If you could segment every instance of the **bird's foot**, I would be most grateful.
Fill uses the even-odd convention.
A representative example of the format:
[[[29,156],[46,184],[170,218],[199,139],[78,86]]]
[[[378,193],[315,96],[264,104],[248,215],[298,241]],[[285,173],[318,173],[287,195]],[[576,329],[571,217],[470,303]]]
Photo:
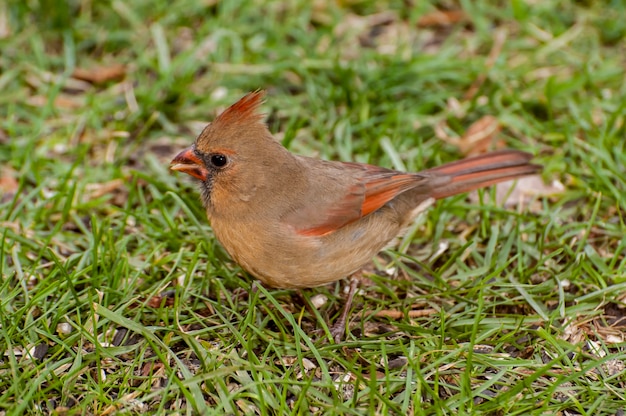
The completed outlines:
[[[345,335],[347,327],[347,320],[352,304],[354,296],[358,287],[360,274],[359,271],[351,276],[350,281],[348,296],[345,303],[341,314],[337,321],[331,326],[330,325],[329,331],[335,343],[340,343]]]

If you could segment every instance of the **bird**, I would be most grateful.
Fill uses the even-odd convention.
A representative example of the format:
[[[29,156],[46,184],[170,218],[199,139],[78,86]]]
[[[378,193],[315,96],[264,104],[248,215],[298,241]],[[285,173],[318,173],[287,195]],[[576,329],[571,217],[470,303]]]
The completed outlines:
[[[257,90],[247,94],[225,110],[203,129],[193,144],[176,155],[170,165],[170,169],[188,174],[198,182],[202,201],[215,236],[235,262],[266,286],[289,289],[313,288],[353,276],[380,251],[388,247],[423,212],[437,200],[539,172],[543,166],[531,163],[532,155],[523,151],[510,149],[497,151],[449,163],[415,173],[400,171],[363,163],[324,160],[292,153],[273,137],[260,111],[265,91]],[[338,343],[346,332],[346,321],[357,284],[353,278],[341,316],[330,329],[331,337]]]

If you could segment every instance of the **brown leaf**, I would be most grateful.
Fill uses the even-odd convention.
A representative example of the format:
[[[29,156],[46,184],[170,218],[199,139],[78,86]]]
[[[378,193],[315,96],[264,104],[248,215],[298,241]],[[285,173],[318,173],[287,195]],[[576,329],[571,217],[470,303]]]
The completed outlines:
[[[146,303],[150,307],[154,308],[167,307],[173,307],[175,300],[172,292],[167,291],[157,295],[155,295],[149,298]]]
[[[436,137],[445,142],[456,147],[466,156],[471,156],[481,154],[491,150],[503,148],[505,143],[496,138],[501,129],[500,124],[497,118],[487,114],[475,122],[470,126],[462,137],[458,138],[449,134],[449,129],[446,123],[443,121],[434,126]]]
[[[377,312],[374,316],[381,317],[386,317],[392,319],[402,319],[406,314],[410,318],[415,318],[433,315],[437,314],[438,312],[437,310],[430,308],[426,309],[416,310],[411,310],[407,312],[400,310],[382,310]]]
[[[377,370],[373,373],[362,373],[363,377],[367,380],[384,380],[387,375],[383,372],[379,370]]]
[[[466,14],[461,10],[449,10],[445,11],[437,10],[430,13],[423,15],[419,18],[417,23],[419,27],[447,26],[466,20]]]
[[[163,364],[159,362],[155,363],[150,362],[146,362],[142,367],[141,370],[141,374],[143,377],[147,377],[154,374],[158,372],[164,368]]]
[[[6,7],[0,10],[0,39],[5,39],[12,35],[13,29],[10,24],[9,13]]]
[[[88,200],[95,199],[107,194],[110,194],[116,191],[124,191],[124,180],[120,179],[115,179],[104,183],[91,183],[86,185],[85,189],[88,195]]]
[[[115,64],[108,66],[100,66],[87,69],[83,68],[76,68],[72,75],[74,78],[96,84],[101,84],[113,80],[123,79],[126,74],[126,66],[122,64]]]
[[[19,184],[15,177],[16,173],[14,170],[7,167],[4,167],[0,173],[0,193],[4,200],[4,196],[12,197],[17,191],[19,187]]]
[[[74,109],[82,107],[84,104],[83,100],[77,97],[68,96],[68,95],[63,94],[55,97],[53,103],[54,107],[59,108]],[[42,107],[48,104],[49,99],[45,96],[40,95],[36,95],[28,98],[27,103],[35,107]]]
[[[387,11],[365,16],[353,14],[348,14],[333,28],[335,42],[333,45],[337,44],[343,58],[348,59],[354,58],[363,47],[374,48],[381,54],[395,54],[406,49],[407,45],[410,45],[415,34],[407,22],[399,18],[395,12]],[[331,44],[325,44],[322,49],[326,50]]]
[[[496,137],[501,129],[499,121],[496,117],[487,114],[472,124],[458,142],[458,146],[461,152],[467,156],[471,156],[481,154],[493,149],[504,147],[503,141],[496,142]]]

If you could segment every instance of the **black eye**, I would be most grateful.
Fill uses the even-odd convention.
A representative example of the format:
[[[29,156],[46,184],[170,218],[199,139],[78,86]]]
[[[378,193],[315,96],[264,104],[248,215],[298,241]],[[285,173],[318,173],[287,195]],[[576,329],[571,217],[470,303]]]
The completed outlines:
[[[225,155],[221,154],[214,154],[210,156],[210,161],[213,166],[218,167],[218,168],[223,167],[228,163],[228,159]]]

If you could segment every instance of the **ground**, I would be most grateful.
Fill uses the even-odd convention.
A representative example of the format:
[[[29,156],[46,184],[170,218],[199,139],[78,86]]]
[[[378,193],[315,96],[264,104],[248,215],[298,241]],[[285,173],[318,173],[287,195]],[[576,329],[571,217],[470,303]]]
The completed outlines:
[[[626,205],[626,82],[626,4],[622,1],[327,1],[101,1],[11,1],[0,3],[0,351],[0,414],[371,414],[610,415],[625,414]],[[491,149],[507,147],[530,151],[544,168],[542,175],[510,186],[440,201],[416,222],[397,248],[379,254],[366,269],[343,342],[332,343],[326,321],[338,318],[347,282],[299,292],[260,287],[230,259],[214,238],[192,180],[168,170],[169,162],[223,109],[247,92],[261,88],[268,92],[264,106],[270,131],[293,152],[327,159],[365,162],[413,172]]]

